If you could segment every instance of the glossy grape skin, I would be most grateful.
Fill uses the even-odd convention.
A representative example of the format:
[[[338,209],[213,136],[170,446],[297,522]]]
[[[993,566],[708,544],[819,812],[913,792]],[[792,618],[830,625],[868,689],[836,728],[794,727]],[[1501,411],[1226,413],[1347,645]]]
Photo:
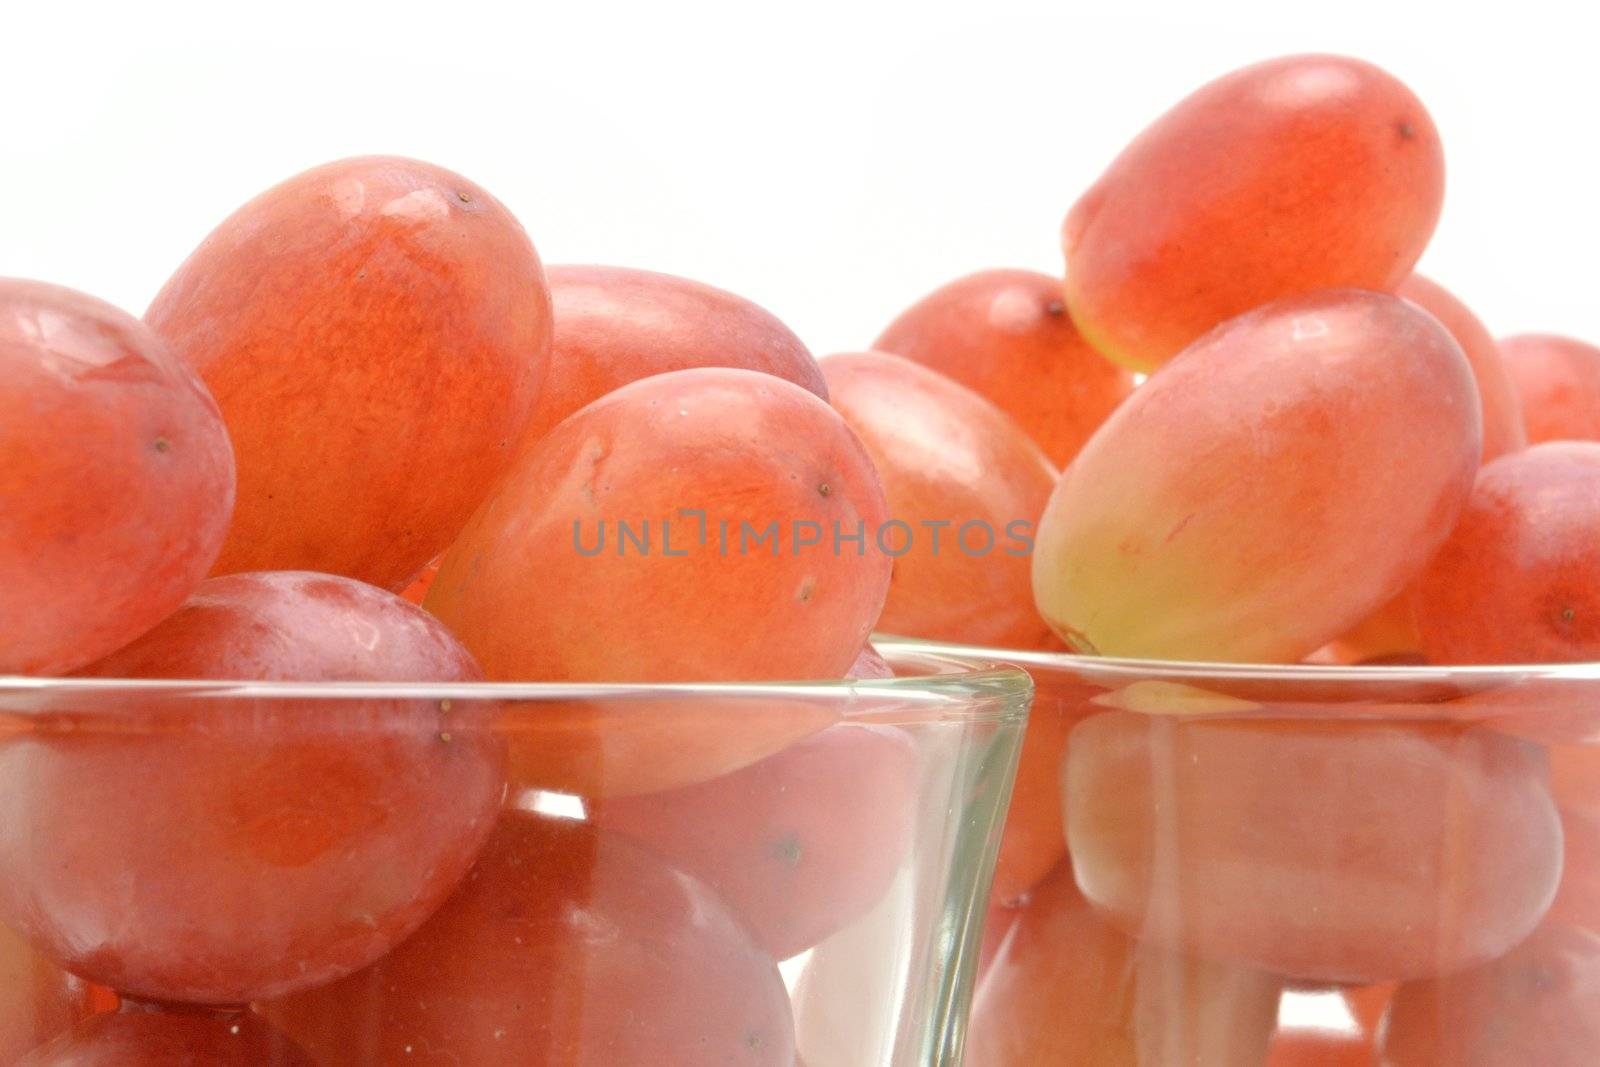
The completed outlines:
[[[574,1067],[691,1067],[725,1063],[753,1067],[790,1067],[796,1051],[789,1002],[776,966],[708,888],[691,876],[671,869],[638,844],[580,821],[507,813],[460,891],[418,932],[376,965],[339,982],[261,1007],[264,1013],[303,1044],[324,1067],[359,1062],[394,1064],[413,1062],[407,1050],[426,1049],[436,1062],[485,1067],[559,1064]]]
[[[1059,277],[1023,270],[1001,269],[973,273],[941,286],[901,313],[873,343],[872,349],[897,354],[947,376],[984,397],[1014,419],[1059,468],[1067,465],[1097,428],[1133,389],[1133,377],[1127,370],[1100,356],[1078,333],[1066,311]]]
[[[472,726],[480,713],[424,700],[343,699],[322,704],[294,699],[118,696],[108,707],[81,696],[72,710],[41,716],[34,729],[1,743],[0,917],[74,972],[126,994],[155,1000],[231,1005],[325,981],[365,966],[414,929],[452,891],[490,829],[503,792],[501,742]],[[262,573],[209,579],[177,613],[131,645],[85,669],[89,677],[471,681],[479,676],[468,655],[435,620],[395,596],[347,579],[300,573]]]
[[[1279,301],[1223,324],[1164,367],[1118,409],[1064,473],[1039,524],[1032,579],[1039,608],[1071,645],[1104,655],[1293,663],[1344,632],[1413,579],[1448,532],[1470,488],[1480,449],[1479,404],[1469,368],[1458,346],[1438,322],[1409,303],[1386,294],[1342,289]]]
[[[1280,1027],[1272,1042],[1266,1067],[1376,1067],[1376,1043],[1378,1027],[1396,986],[1384,985],[1343,989],[1343,996],[1351,1017],[1349,1025],[1335,1029],[1325,1028]]]
[[[537,440],[567,416],[625,384],[655,374],[698,367],[731,367],[763,372],[783,378],[825,399],[827,395],[821,372],[806,345],[770,312],[742,297],[687,278],[618,266],[586,265],[553,265],[547,272],[555,321],[549,372],[528,430],[528,440]]]
[[[1422,307],[1442,323],[1461,347],[1473,372],[1481,403],[1482,419],[1482,462],[1486,463],[1501,455],[1520,450],[1529,443],[1516,387],[1500,347],[1488,330],[1472,311],[1449,291],[1421,274],[1413,273],[1396,290],[1397,295]]]
[[[884,497],[869,457],[843,420],[815,395],[771,375],[745,370],[708,368],[672,372],[630,383],[575,414],[528,451],[448,552],[425,604],[471,649],[489,678],[511,680],[594,681],[683,681],[842,678],[878,618],[888,586],[891,558],[872,549],[871,538],[886,516]],[[849,543],[834,552],[835,523],[848,535],[861,523],[867,539],[860,553]],[[648,521],[652,548],[618,540],[622,521],[636,534]],[[741,540],[742,522],[757,534],[771,528],[782,542]],[[670,521],[670,544],[663,544],[661,521]],[[603,522],[606,541],[593,555]],[[795,547],[815,534],[820,544]]]
[[[990,646],[1034,648],[1045,644],[1052,634],[1033,605],[1027,547],[1016,535],[1028,537],[1055,484],[1056,473],[1048,459],[1015,422],[988,401],[950,379],[895,355],[868,352],[831,355],[822,361],[832,404],[863,442],[882,481],[890,516],[910,527],[889,535],[888,550],[872,545],[874,551],[894,553],[892,577],[878,628],[894,634]]]
[[[85,1017],[92,1011],[91,994],[86,985],[40,954],[27,942],[5,926],[0,926],[0,1063],[11,1064],[24,1053],[47,1041]]]
[[[1419,581],[1416,605],[1423,650],[1432,663],[1524,663],[1589,661],[1600,658],[1600,442],[1546,442],[1485,465],[1458,523]]]
[[[916,748],[898,728],[840,724],[742,771],[685,789],[593,805],[590,818],[599,826],[631,837],[715,890],[774,959],[786,959],[817,944],[867,913],[885,894],[906,853],[915,816],[919,769]]]
[[[313,1067],[313,1062],[288,1039],[249,1014],[220,1014],[131,1010],[113,1014],[97,1015],[19,1061],[14,1067]]]
[[[390,157],[365,157],[329,163],[291,178],[245,204],[215,229],[167,282],[144,318],[202,376],[221,407],[237,453],[239,488],[234,520],[212,573],[296,569],[337,573],[397,591],[446,546],[508,466],[532,412],[548,360],[552,314],[540,260],[519,223],[488,193],[460,176],[426,163]]]
[[[1491,958],[1515,944],[1539,922],[1554,894],[1561,867],[1561,829],[1546,785],[1547,763],[1539,747],[1487,730],[1465,730],[1452,723],[1184,720],[1111,713],[1080,722],[1070,739],[1064,786],[1069,848],[1082,891],[1118,925],[1155,941],[1317,983],[1369,983],[1437,974]]]
[[[1101,353],[1137,370],[1152,370],[1218,323],[1281,297],[1335,287],[1391,290],[1407,277],[1433,232],[1443,201],[1443,159],[1437,131],[1418,99],[1396,79],[1368,63],[1336,56],[1291,56],[1243,67],[1199,89],[1146,128],[1075,203],[1062,226],[1068,308],[1079,330]]]
[[[1104,923],[1077,893],[1070,868],[1064,865],[1039,885],[1003,941],[976,993],[964,1062],[970,1067],[1138,1067],[1148,1064],[1182,1064],[1186,1067],[1261,1067],[1275,1023],[1280,986],[1276,979],[1251,969],[1181,957],[1139,943]]]
[[[0,674],[57,674],[79,667],[131,640],[178,606],[203,577],[220,549],[233,504],[235,463],[219,411],[197,376],[143,323],[106,303],[68,289],[31,281],[0,278]]]
[[[1088,702],[1097,690],[1035,672],[1036,690],[1021,748],[1010,804],[1007,811],[990,899],[1002,905],[1017,905],[1038,882],[1064,861],[1067,851],[1061,799],[1060,778],[1070,731],[1084,717],[1102,710]]]
[[[1382,1030],[1379,1061],[1382,1067],[1590,1067],[1600,1046],[1600,935],[1577,927],[1547,924],[1507,954],[1480,967],[1432,980],[1403,984],[1397,992]]]
[[[1535,443],[1553,440],[1600,440],[1600,348],[1572,338],[1545,334],[1525,334],[1502,339],[1499,344],[1518,395],[1529,441]]]

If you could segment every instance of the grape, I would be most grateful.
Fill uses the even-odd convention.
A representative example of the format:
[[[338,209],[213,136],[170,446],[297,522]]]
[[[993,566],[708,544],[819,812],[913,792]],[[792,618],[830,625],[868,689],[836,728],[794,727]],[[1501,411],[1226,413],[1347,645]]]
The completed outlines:
[[[1536,443],[1553,440],[1600,440],[1600,348],[1574,339],[1552,335],[1528,334],[1502,339],[1500,346],[1521,403],[1529,441]]]
[[[1390,290],[1406,278],[1433,232],[1443,200],[1443,157],[1437,133],[1428,114],[1408,89],[1382,70],[1357,60],[1330,56],[1293,56],[1251,65],[1204,86],[1145,129],[1073,206],[1063,225],[1067,306],[1079,330],[1100,352],[1138,370],[1156,367],[1216,324],[1280,297],[1339,286]]]
[[[992,894],[982,930],[975,981],[980,984],[1009,933],[1020,917],[1022,904],[1026,903],[1026,897],[1016,906],[1008,906],[997,902],[997,897]]]
[[[1160,719],[1110,712],[1082,721],[1071,734],[1064,785],[1069,848],[1083,893],[1116,923],[1153,941],[1315,982],[1362,983],[1433,975],[1489,959],[1529,933],[1550,903],[1561,868],[1561,829],[1546,784],[1547,762],[1538,746],[1486,730],[1466,730],[1452,723]]]
[[[591,810],[594,823],[642,842],[674,866],[696,876],[717,892],[774,958],[785,959],[819,943],[863,916],[882,898],[906,854],[916,807],[919,766],[915,748],[903,730],[842,723],[740,772],[686,789],[597,804]]]
[[[1600,935],[1574,927],[1546,925],[1504,956],[1480,967],[1435,979],[1403,984],[1396,994],[1382,1032],[1380,1050],[1382,1067],[1591,1067],[1600,1044]]]
[[[1102,422],[1133,389],[1133,376],[1125,369],[1104,359],[1081,338],[1066,312],[1059,278],[1025,270],[989,270],[965,276],[941,287],[904,311],[874,342],[873,349],[903,356],[949,377],[982,396],[1011,416],[1059,468],[1067,465]]]
[[[1143,386],[1109,419],[1061,478],[1039,525],[1033,575],[1036,598],[1047,619],[1081,652],[1194,660],[1296,661],[1344,632],[1413,579],[1448,532],[1470,489],[1480,450],[1479,407],[1470,371],[1457,345],[1436,321],[1407,302],[1385,294],[1347,290],[1287,299],[1229,321],[1197,342]]]
[[[857,656],[883,604],[892,560],[869,543],[886,516],[882,491],[868,455],[840,417],[815,395],[770,375],[744,370],[707,368],[661,374],[626,385],[575,414],[528,451],[447,554],[425,604],[463,640],[491,679],[572,681],[682,681],[841,678]],[[835,542],[837,532],[862,542]]]
[[[14,1067],[313,1067],[312,1061],[287,1038],[248,1014],[220,1014],[143,1011],[126,1011],[116,1014],[97,1015],[18,1062]]]
[[[296,569],[332,572],[398,590],[446,546],[507,467],[532,411],[548,359],[551,314],[540,261],[521,227],[498,201],[464,178],[426,163],[371,156],[330,163],[289,179],[246,204],[216,228],[164,286],[145,318],[201,374],[220,405],[238,456],[239,493],[233,523],[212,573]]]
[[[991,898],[1002,904],[1017,904],[1029,890],[1064,860],[1067,851],[1061,801],[1060,777],[1070,731],[1077,722],[1099,709],[1087,702],[1098,690],[1052,677],[1047,672],[1034,672],[1036,692],[1025,731],[997,863]]]
[[[489,831],[503,791],[500,743],[474,724],[480,713],[425,700],[164,697],[120,691],[96,712],[91,692],[73,698],[70,712],[43,713],[32,729],[0,742],[0,917],[76,973],[124,993],[151,1000],[231,1005],[329,980],[368,964],[413,930],[451,892]],[[470,681],[478,676],[468,656],[435,620],[392,595],[341,577],[265,572],[208,579],[179,611],[134,643],[83,671],[91,677]]]
[[[418,932],[371,968],[335,983],[260,1008],[324,1063],[414,1063],[413,1050],[426,1050],[432,1061],[486,1067],[559,1064],[577,1067],[700,1067],[707,1064],[790,1067],[796,1054],[788,997],[775,965],[702,882],[664,865],[642,847],[582,822],[511,813],[504,817],[462,889]]]
[[[13,1064],[21,1055],[68,1028],[92,1012],[91,993],[84,984],[38,953],[25,941],[5,926],[0,926],[0,1063]]]
[[[154,333],[133,317],[84,294],[36,282],[0,278],[0,674],[57,674],[76,668],[125,644],[176,608],[204,576],[220,549],[233,503],[235,465],[218,409],[199,380]]]
[[[1390,984],[1341,989],[1350,1017],[1349,1024],[1337,1028],[1325,1026],[1280,1028],[1273,1040],[1266,1067],[1376,1067],[1376,1030],[1396,987]]]
[[[1600,442],[1547,442],[1485,465],[1457,525],[1420,580],[1416,602],[1423,652],[1435,663],[1525,663],[1593,660],[1600,657]]]
[[[883,632],[999,647],[1039,647],[1051,634],[1032,602],[1027,539],[1057,477],[1046,456],[1009,417],[981,397],[944,376],[894,355],[871,352],[830,356],[821,362],[833,405],[862,440],[882,480],[891,516],[908,527],[891,535],[885,550],[894,557],[889,593],[878,626]]]
[[[555,321],[549,372],[527,435],[534,441],[575,411],[629,382],[659,373],[708,366],[741,368],[779,376],[826,399],[826,387],[816,362],[802,341],[771,313],[742,297],[686,278],[615,266],[557,265],[547,271]]]
[[[1499,346],[1482,322],[1450,292],[1421,274],[1414,273],[1398,287],[1397,294],[1428,311],[1444,325],[1461,347],[1473,371],[1481,402],[1483,441],[1482,461],[1487,462],[1504,454],[1521,450],[1529,443],[1516,388]]]
[[[1415,610],[1415,582],[1386,602],[1338,639],[1336,643],[1337,662],[1353,663],[1379,659],[1420,656],[1421,638],[1417,626]]]
[[[1076,892],[1070,867],[1064,865],[1039,885],[1000,947],[976,994],[964,1062],[971,1067],[1132,1067],[1169,1063],[1191,1067],[1249,1067],[1263,1065],[1276,1017],[1280,983],[1269,976],[1247,968],[1187,958],[1142,945],[1103,923]]]

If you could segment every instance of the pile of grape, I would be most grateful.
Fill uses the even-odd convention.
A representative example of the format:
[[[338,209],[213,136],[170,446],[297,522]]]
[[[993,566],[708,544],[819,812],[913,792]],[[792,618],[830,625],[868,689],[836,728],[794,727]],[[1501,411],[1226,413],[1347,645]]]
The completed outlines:
[[[1443,151],[1428,112],[1397,79],[1359,60],[1304,55],[1247,67],[1200,89],[1146,129],[1073,206],[1062,229],[1066,276],[987,270],[944,286],[901,314],[868,350],[816,360],[789,328],[750,301],[690,280],[621,267],[543,266],[522,227],[494,197],[455,173],[403,158],[346,159],[291,177],[212,231],[139,320],[85,295],[36,282],[0,281],[0,675],[306,682],[686,682],[889,677],[867,636],[879,631],[1009,649],[1184,661],[1473,664],[1600,660],[1600,350],[1556,336],[1496,340],[1452,294],[1413,272],[1443,206]],[[793,1012],[778,965],[850,926],[885,898],[911,836],[922,754],[904,729],[839,721],[802,700],[711,712],[667,699],[620,727],[592,700],[508,724],[494,708],[390,697],[300,701],[179,699],[160,687],[96,708],[86,683],[83,708],[13,717],[0,735],[0,1061],[28,1065],[797,1065]],[[1297,1063],[1518,1067],[1591,1063],[1600,1040],[1600,783],[1585,705],[1553,724],[1541,712],[1576,690],[1488,690],[1399,715],[1291,715],[1287,703],[1160,682],[1111,688],[1043,674],[1001,851],[968,1058],[977,1067],[1285,1067]],[[1285,989],[1343,998],[1349,1033],[1279,1028]],[[550,791],[581,797],[580,818],[556,817],[523,800]]]

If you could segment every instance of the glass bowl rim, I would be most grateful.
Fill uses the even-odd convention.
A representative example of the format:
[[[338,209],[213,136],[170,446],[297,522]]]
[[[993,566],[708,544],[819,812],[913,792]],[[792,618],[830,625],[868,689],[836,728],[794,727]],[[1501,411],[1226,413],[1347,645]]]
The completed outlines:
[[[621,704],[694,698],[725,702],[767,698],[839,703],[842,717],[850,719],[852,710],[869,711],[874,704],[890,699],[906,710],[925,708],[928,721],[1019,720],[1026,715],[1033,692],[1033,680],[1025,670],[987,649],[970,656],[921,641],[887,637],[872,644],[890,662],[917,667],[918,672],[885,679],[834,679],[649,683],[300,681],[221,679],[138,679],[0,675],[0,716],[13,709],[7,705],[41,703],[55,707],[76,697],[103,702],[128,697],[210,700],[414,700],[512,703],[530,705],[578,702]],[[919,721],[915,713],[900,721]]]

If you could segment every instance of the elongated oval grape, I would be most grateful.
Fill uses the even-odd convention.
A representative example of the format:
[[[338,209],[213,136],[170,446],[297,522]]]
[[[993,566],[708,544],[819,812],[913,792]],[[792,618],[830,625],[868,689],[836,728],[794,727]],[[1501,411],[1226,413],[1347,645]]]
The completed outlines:
[[[842,723],[744,770],[685,789],[595,804],[590,817],[598,826],[626,834],[712,887],[773,957],[783,960],[815,945],[861,917],[883,897],[907,852],[916,805],[918,763],[914,746],[903,730]]]
[[[709,368],[670,372],[625,385],[572,416],[525,454],[447,554],[425,602],[463,641],[491,678],[519,680],[638,681],[840,678],[864,644],[884,602],[892,559],[871,544],[886,515],[883,494],[869,456],[844,421],[817,396],[774,376],[745,370]]]
[[[1103,354],[1138,370],[1157,367],[1216,324],[1277,298],[1335,287],[1393,289],[1409,274],[1434,230],[1443,200],[1443,159],[1438,135],[1427,112],[1408,88],[1376,66],[1343,57],[1314,55],[1279,58],[1237,70],[1197,90],[1144,130],[1076,202],[1063,223],[1067,305],[1079,330]]]
[[[1490,731],[1441,724],[1325,721],[1179,720],[1112,712],[1085,720],[1071,734],[1064,785],[1069,849],[1084,894],[1121,927],[1155,941],[1312,982],[1367,983],[1433,975],[1488,960],[1529,934],[1550,904],[1561,870],[1562,831],[1546,784],[1547,762],[1538,746]]]
[[[729,367],[765,372],[785,379],[826,399],[826,388],[820,370],[805,344],[770,312],[742,297],[687,278],[618,266],[555,265],[547,271],[555,322],[549,372],[527,434],[531,440],[542,436],[563,419],[596,399],[630,382],[659,373],[701,367]]]
[[[1528,439],[1516,388],[1499,345],[1484,325],[1471,310],[1449,291],[1421,274],[1413,273],[1396,290],[1398,295],[1422,307],[1442,323],[1461,347],[1472,369],[1480,398],[1482,415],[1482,462],[1488,462],[1501,455],[1527,447]]]
[[[14,1067],[257,1067],[314,1067],[312,1060],[284,1036],[248,1013],[221,1014],[133,1010],[97,1015],[17,1062]]]
[[[1252,968],[1188,958],[1139,943],[1103,922],[1076,891],[1070,867],[1063,865],[1037,888],[1006,935],[976,994],[964,1062],[973,1067],[1139,1067],[1149,1064],[1181,1064],[1187,1067],[1261,1067],[1276,1019],[1280,982]]]
[[[1554,440],[1600,440],[1600,348],[1572,338],[1545,334],[1525,334],[1506,338],[1499,342],[1520,400],[1529,441],[1536,443]]]
[[[1083,340],[1067,314],[1059,278],[1027,270],[1003,269],[973,273],[941,286],[899,315],[874,342],[871,348],[900,355],[947,376],[984,397],[1012,417],[1059,468],[1067,465],[1097,428],[1133,389],[1133,377],[1126,369],[1103,358]]]
[[[978,395],[942,375],[894,355],[867,352],[828,356],[822,362],[832,403],[863,442],[882,481],[890,516],[905,527],[894,531],[871,550],[892,557],[892,576],[878,629],[895,634],[1002,647],[1041,647],[1052,635],[1033,604],[1028,553],[1033,527],[1054,486],[1056,472],[1045,455],[1008,416]]]
[[[377,964],[342,981],[261,1007],[265,1013],[325,1064],[415,1062],[417,1050],[426,1050],[432,1061],[486,1067],[525,1067],[529,1065],[700,1067],[724,1063],[753,1067],[790,1067],[796,1054],[789,1000],[776,966],[704,883],[669,866],[638,844],[578,821],[513,814],[504,817],[463,887],[418,932]]]
[[[81,666],[130,641],[177,607],[207,573],[221,546],[234,502],[234,460],[217,406],[195,374],[139,320],[87,295],[37,282],[0,279],[0,674],[58,674]]]
[[[1380,1065],[1390,1067],[1589,1067],[1600,1044],[1600,933],[1550,923],[1508,953],[1480,967],[1426,981],[1406,983],[1396,992],[1380,1038]]]
[[[502,745],[474,723],[471,710],[447,711],[439,702],[351,698],[323,701],[118,695],[110,708],[79,698],[83,710],[51,713],[0,746],[0,917],[74,972],[124,993],[149,1000],[232,1005],[330,980],[365,966],[405,937],[452,891],[493,824],[502,794]],[[297,573],[231,575],[206,581],[182,608],[134,643],[84,670],[89,677],[461,681],[479,677],[471,659],[434,619],[391,594],[339,577]]]
[[[1342,289],[1287,299],[1231,320],[1202,338],[1140,388],[1100,430],[1061,478],[1040,523],[1032,573],[1036,598],[1045,617],[1076,649],[1112,655],[1202,660],[1296,661],[1337,637],[1412,581],[1444,538],[1470,490],[1480,451],[1479,403],[1469,368],[1456,342],[1436,320],[1396,296]]]
[[[1600,442],[1547,442],[1494,461],[1482,470],[1459,522],[1428,567],[1419,584],[1416,605],[1423,650],[1431,661],[1441,663],[1519,663],[1585,661],[1600,658]]]
[[[165,285],[144,318],[204,379],[221,407],[237,453],[239,489],[235,516],[213,574],[263,570],[323,570],[398,590],[448,544],[508,465],[531,414],[550,352],[550,305],[540,261],[521,226],[497,200],[465,178],[429,164],[387,156],[332,162],[289,179],[247,203],[214,230]]]

